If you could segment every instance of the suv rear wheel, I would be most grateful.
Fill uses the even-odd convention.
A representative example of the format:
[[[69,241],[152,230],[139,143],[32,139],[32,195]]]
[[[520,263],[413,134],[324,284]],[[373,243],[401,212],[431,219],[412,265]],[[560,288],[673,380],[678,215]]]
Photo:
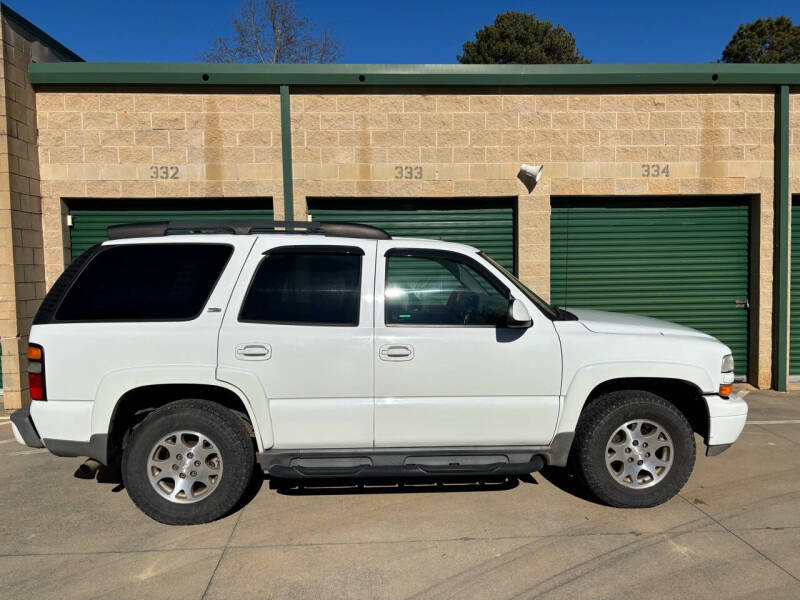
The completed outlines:
[[[671,403],[652,393],[645,391],[619,391],[606,394],[594,400],[586,409],[580,419],[573,449],[573,466],[577,475],[600,500],[612,506],[636,508],[650,507],[663,503],[678,493],[691,475],[695,460],[695,443],[693,431],[685,416]]]
[[[123,454],[122,467],[123,480],[131,498],[138,507],[149,516],[162,523],[180,525],[205,523],[220,518],[230,511],[242,497],[254,471],[255,451],[251,438],[241,419],[231,411],[215,403],[204,400],[180,400],[166,405],[147,416],[135,430]]]

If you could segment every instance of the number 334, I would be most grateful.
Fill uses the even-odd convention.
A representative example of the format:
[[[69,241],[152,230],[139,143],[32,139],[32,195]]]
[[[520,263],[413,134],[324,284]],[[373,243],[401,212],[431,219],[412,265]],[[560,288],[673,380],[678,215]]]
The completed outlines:
[[[668,164],[661,165],[657,164],[641,164],[642,169],[641,176],[644,177],[657,177],[662,176],[668,178],[670,175],[670,165]]]

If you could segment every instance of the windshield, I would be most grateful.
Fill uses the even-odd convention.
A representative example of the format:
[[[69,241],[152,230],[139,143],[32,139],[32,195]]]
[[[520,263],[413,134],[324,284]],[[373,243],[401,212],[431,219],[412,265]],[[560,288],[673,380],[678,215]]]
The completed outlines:
[[[479,255],[507,277],[511,282],[515,284],[517,288],[541,310],[552,319],[559,319],[558,311],[552,306],[541,298],[531,290],[516,277],[493,259],[483,252],[478,252]]]

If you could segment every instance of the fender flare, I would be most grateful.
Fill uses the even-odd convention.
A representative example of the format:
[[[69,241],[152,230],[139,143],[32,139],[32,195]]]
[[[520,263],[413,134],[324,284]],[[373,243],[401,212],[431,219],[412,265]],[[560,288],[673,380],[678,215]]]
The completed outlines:
[[[620,361],[593,364],[583,367],[576,372],[563,399],[556,432],[574,432],[577,426],[578,420],[590,393],[599,385],[612,380],[638,378],[676,380],[688,382],[694,385],[703,392],[707,392],[713,388],[713,380],[706,370],[695,365],[670,362],[640,362]]]
[[[273,445],[272,428],[268,410],[256,411],[251,400],[250,392],[257,392],[249,386],[247,390],[242,390],[227,382],[215,378],[215,365],[200,366],[178,365],[153,365],[109,372],[101,380],[98,386],[92,410],[92,434],[108,434],[112,419],[120,400],[126,393],[144,386],[177,384],[213,386],[231,391],[239,398],[246,410],[253,427],[259,452]],[[262,399],[266,400],[259,384]],[[252,398],[257,401],[260,399],[257,394]]]

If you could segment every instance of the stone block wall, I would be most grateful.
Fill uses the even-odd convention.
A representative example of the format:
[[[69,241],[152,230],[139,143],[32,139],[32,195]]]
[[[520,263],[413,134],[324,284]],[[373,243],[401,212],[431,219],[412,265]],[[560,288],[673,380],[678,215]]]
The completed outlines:
[[[129,199],[151,200],[155,208],[165,201],[194,203],[199,199],[215,199],[214,207],[224,206],[224,199],[245,197],[264,198],[265,208],[271,208],[274,200],[276,218],[282,218],[280,105],[277,90],[248,94],[160,93],[105,91],[97,93],[37,93],[40,168],[42,175],[42,201],[44,215],[46,279],[49,287],[62,271],[69,255],[69,235],[66,224],[67,199],[107,199],[109,210]]]
[[[0,20],[0,107],[0,338],[2,346],[3,404],[6,411],[20,408],[29,401],[26,372],[28,334],[33,316],[45,292],[39,168],[36,147],[36,125],[34,92],[27,78],[27,70],[36,40],[29,31],[4,16]]]

